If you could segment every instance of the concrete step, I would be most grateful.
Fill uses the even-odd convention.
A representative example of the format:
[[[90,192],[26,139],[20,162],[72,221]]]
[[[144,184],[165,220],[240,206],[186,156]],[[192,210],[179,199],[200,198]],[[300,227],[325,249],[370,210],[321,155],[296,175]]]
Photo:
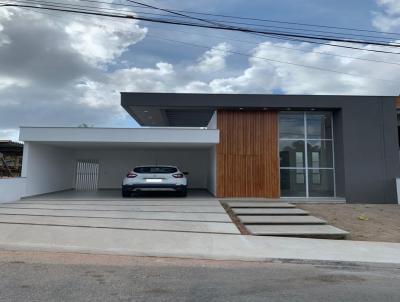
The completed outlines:
[[[285,209],[263,208],[233,208],[232,210],[234,214],[239,215],[286,215],[284,216],[291,215],[308,215],[308,212],[305,211],[300,209],[292,208]]]
[[[268,236],[279,236],[302,237],[322,238],[329,239],[341,239],[345,238],[348,232],[332,226],[328,225],[246,225],[247,230],[253,235]]]
[[[279,202],[259,202],[255,201],[251,202],[244,202],[235,201],[226,203],[232,208],[294,208],[295,206],[289,203]]]
[[[287,216],[281,215],[273,216],[255,215],[257,216],[248,215],[241,216],[237,216],[242,223],[246,225],[249,224],[261,224],[265,225],[284,224],[300,224],[298,225],[307,224],[326,224],[326,221],[320,219],[313,216],[304,216],[306,215],[294,216],[296,215]]]

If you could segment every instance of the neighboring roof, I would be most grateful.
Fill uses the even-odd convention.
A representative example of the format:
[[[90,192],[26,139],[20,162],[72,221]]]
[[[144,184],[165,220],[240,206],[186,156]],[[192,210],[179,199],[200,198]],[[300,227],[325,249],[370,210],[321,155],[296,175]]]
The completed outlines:
[[[319,109],[338,109],[349,105],[349,103],[356,103],[360,105],[384,100],[390,100],[395,102],[395,96],[356,96],[334,95],[284,95],[240,94],[201,94],[179,93],[149,93],[121,92],[121,105],[141,126],[169,126],[206,127],[216,109],[220,109],[235,110],[233,109],[254,110],[282,109],[293,108],[299,110],[312,108]]]
[[[22,143],[14,142],[10,140],[0,140],[0,152],[6,154],[11,154],[9,153],[18,154],[22,154],[23,152],[23,145]]]

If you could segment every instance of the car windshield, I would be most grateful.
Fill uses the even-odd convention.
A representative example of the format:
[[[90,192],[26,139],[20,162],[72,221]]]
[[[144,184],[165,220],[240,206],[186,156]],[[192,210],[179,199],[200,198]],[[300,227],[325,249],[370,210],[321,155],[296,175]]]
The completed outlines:
[[[164,174],[169,174],[177,172],[177,168],[173,167],[153,166],[149,166],[145,167],[138,167],[134,169],[134,172],[139,173],[145,173]]]

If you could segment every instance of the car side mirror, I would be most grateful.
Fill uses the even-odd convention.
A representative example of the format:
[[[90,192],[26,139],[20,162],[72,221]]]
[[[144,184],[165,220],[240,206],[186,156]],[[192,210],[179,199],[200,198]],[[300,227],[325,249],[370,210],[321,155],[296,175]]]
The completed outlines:
[[[189,175],[189,172],[183,172],[184,175]]]

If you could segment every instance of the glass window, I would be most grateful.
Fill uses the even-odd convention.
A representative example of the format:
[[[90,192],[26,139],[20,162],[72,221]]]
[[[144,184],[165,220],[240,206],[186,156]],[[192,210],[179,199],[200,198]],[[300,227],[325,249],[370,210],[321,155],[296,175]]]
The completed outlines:
[[[281,112],[279,116],[279,148],[280,158],[281,196],[292,197],[323,197],[334,196],[334,174],[333,157],[332,116],[332,112]]]
[[[133,171],[137,173],[141,173],[146,174],[146,173],[155,174],[169,174],[177,172],[177,169],[173,167],[163,166],[143,166],[141,167],[135,167]]]
[[[279,142],[280,158],[280,167],[290,167],[303,168],[305,165],[305,150],[304,141],[298,140],[299,141],[286,140],[282,140]]]
[[[306,195],[305,169],[281,169],[280,174],[280,179],[281,195],[288,197],[305,197]]]
[[[279,137],[289,139],[304,139],[304,113],[294,112],[284,112],[279,115]]]
[[[307,148],[308,168],[333,168],[332,141],[308,140],[307,143]]]
[[[332,121],[330,112],[311,112],[306,114],[307,128],[307,139],[332,139]]]
[[[309,197],[321,197],[334,196],[334,174],[333,169],[308,169],[309,187]]]

